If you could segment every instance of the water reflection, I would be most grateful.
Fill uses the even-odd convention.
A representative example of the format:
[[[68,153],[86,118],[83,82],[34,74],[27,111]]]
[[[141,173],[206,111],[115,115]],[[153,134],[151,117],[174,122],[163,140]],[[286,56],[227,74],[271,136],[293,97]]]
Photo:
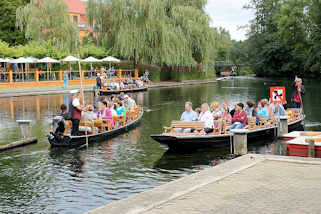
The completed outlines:
[[[289,90],[291,82],[284,80],[256,79],[236,79],[207,85],[170,88],[152,89],[145,93],[135,94],[138,103],[144,107],[145,113],[140,126],[129,132],[104,142],[99,142],[79,150],[71,150],[51,149],[46,138],[52,117],[57,113],[61,104],[70,101],[70,94],[60,95],[23,97],[0,99],[0,144],[13,141],[19,137],[19,131],[15,119],[29,119],[33,120],[32,135],[40,139],[38,144],[0,153],[0,211],[6,213],[81,213],[119,199],[125,198],[135,193],[141,192],[172,180],[220,163],[230,159],[229,150],[208,150],[185,154],[175,154],[166,152],[166,148],[154,141],[148,136],[163,132],[162,127],[168,125],[170,121],[179,118],[184,108],[184,102],[188,100],[192,101],[195,107],[205,102],[217,101],[221,103],[226,100],[231,104],[237,101],[257,100],[269,96],[269,87],[273,85],[285,85]],[[305,111],[307,115],[306,123],[309,129],[320,129],[321,114],[319,110],[321,106],[321,99],[315,99],[315,95],[321,93],[319,83],[314,81],[305,84],[307,93],[305,97]],[[286,148],[281,142],[264,142],[256,147],[249,147],[250,152],[265,154],[285,154]],[[85,93],[86,103],[95,103],[91,93]],[[291,96],[288,91],[287,96]]]

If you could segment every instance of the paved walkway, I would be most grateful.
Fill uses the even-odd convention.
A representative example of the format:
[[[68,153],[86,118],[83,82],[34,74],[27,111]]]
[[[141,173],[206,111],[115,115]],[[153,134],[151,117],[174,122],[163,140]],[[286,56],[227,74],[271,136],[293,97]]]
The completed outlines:
[[[64,89],[60,86],[39,87],[35,88],[16,88],[0,89],[0,98],[3,97],[7,97],[28,96],[41,95],[54,94],[69,93],[69,91],[75,89],[79,89],[81,85],[72,85],[74,86],[69,86],[68,89]],[[164,82],[152,83],[150,87],[150,88],[171,87],[177,87],[187,85],[195,85],[213,83],[217,81],[215,80],[189,80],[191,81],[175,82]],[[83,85],[84,91],[93,91],[94,85]]]
[[[146,192],[108,205],[89,212],[93,214],[103,213],[107,213],[111,214],[115,213],[168,214],[233,213],[278,213],[291,213],[295,214],[302,213],[321,213],[321,205],[319,200],[321,193],[321,160],[305,158],[282,157],[274,156],[252,155],[245,155],[245,156],[232,160],[223,164],[201,172],[178,180]]]

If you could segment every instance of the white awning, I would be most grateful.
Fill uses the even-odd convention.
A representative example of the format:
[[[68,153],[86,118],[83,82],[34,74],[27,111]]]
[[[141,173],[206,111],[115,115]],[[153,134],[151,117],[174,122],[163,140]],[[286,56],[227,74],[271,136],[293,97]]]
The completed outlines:
[[[77,62],[81,60],[77,58],[72,56],[67,56],[67,57],[61,60],[61,61],[68,62]]]
[[[49,57],[45,57],[45,58],[38,60],[38,63],[59,63],[59,61],[55,59]]]
[[[96,62],[100,62],[102,61],[93,57],[88,57],[88,58],[81,60],[81,62],[85,62],[92,63]]]
[[[13,59],[8,62],[12,64],[13,63],[34,63],[32,60],[24,58],[25,57],[21,57],[17,59]]]
[[[110,56],[107,57],[100,60],[103,62],[114,62],[119,63],[120,61],[120,60],[114,57]]]

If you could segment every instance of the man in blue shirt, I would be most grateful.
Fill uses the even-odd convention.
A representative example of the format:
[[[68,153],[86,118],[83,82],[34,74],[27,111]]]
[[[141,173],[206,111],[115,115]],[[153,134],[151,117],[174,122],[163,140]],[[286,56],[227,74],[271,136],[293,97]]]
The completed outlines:
[[[191,102],[186,102],[185,105],[185,111],[181,116],[180,120],[183,121],[188,122],[197,121],[198,119],[198,117],[195,111],[193,111],[192,104]],[[187,133],[191,132],[191,129],[180,129],[178,128],[173,131],[178,132],[182,132]]]

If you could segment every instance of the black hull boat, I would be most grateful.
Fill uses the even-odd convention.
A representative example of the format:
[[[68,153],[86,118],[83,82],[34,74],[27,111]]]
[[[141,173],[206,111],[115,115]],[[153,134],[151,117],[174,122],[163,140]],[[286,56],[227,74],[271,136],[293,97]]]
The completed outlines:
[[[151,138],[160,143],[166,146],[171,150],[175,151],[194,150],[206,148],[215,148],[230,147],[233,140],[233,134],[210,135],[206,135],[178,136],[163,134],[158,135],[151,135]],[[277,131],[277,127],[270,128],[266,128],[255,130],[250,130],[248,133],[248,141],[249,145],[253,145],[258,143],[262,143],[262,141],[269,140],[273,139],[276,135]],[[288,128],[289,132],[299,130],[303,130],[302,122],[305,119],[302,119],[289,123]]]
[[[100,133],[88,135],[76,136],[60,136],[53,134],[55,133],[50,133],[50,135],[48,135],[48,139],[51,146],[54,147],[76,148],[87,144],[87,140],[89,145],[90,144],[94,144],[93,143],[108,139],[126,132],[135,127],[139,124],[141,120],[143,115],[143,111],[141,110],[138,117],[134,120],[123,126],[116,128],[112,130]]]
[[[134,93],[146,91],[148,90],[148,87],[145,87],[141,88],[128,89],[122,90],[100,90],[98,91],[98,95],[102,96],[106,96],[114,94],[119,94],[123,92],[124,93]]]

